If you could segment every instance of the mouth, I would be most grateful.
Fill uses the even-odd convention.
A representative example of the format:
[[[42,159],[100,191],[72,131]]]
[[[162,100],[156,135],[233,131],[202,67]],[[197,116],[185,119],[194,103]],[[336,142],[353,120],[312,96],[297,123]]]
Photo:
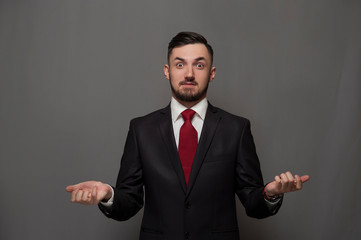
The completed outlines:
[[[184,82],[180,82],[179,85],[182,86],[195,86],[198,84],[196,82],[186,81],[182,81]]]

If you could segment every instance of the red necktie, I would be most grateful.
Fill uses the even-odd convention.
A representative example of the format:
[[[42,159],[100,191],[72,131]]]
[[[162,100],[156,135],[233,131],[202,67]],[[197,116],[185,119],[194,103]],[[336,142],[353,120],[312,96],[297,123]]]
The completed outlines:
[[[187,186],[193,162],[194,157],[196,152],[198,141],[197,132],[193,126],[191,122],[191,120],[195,113],[196,112],[190,109],[187,109],[181,113],[183,117],[184,121],[184,123],[180,129],[179,142],[178,150],[186,182]]]

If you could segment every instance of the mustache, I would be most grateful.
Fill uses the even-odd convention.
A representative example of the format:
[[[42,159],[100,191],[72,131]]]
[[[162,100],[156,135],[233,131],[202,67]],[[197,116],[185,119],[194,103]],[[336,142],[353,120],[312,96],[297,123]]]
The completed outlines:
[[[190,84],[194,85],[198,85],[198,83],[194,81],[194,78],[190,79],[186,79],[180,82],[179,81],[179,85],[184,85],[185,84],[189,85]]]

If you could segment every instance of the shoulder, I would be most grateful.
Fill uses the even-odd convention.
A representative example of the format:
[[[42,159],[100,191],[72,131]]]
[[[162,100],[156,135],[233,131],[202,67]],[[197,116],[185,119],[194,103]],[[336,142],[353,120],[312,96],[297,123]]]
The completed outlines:
[[[164,108],[160,109],[159,109],[143,116],[138,117],[134,118],[130,121],[130,125],[136,126],[143,125],[149,125],[157,123],[160,119],[169,116],[170,118],[170,107],[169,105]]]
[[[250,120],[242,116],[236,115],[220,108],[214,106],[210,104],[209,105],[208,109],[210,113],[214,113],[219,114],[220,117],[224,120],[232,122],[236,122],[246,124],[250,124]]]

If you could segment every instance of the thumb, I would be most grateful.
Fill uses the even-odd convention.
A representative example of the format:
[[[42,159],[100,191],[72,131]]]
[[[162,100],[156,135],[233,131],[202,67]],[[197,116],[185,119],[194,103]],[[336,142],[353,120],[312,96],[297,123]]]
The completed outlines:
[[[73,185],[69,185],[71,186],[68,186],[64,189],[68,192],[72,192],[75,188],[74,189]]]
[[[300,177],[302,182],[302,183],[307,182],[310,178],[310,176],[309,175],[305,175]]]
[[[75,184],[77,185],[70,185],[65,188],[65,189],[67,192],[71,192],[79,188],[79,184]]]

